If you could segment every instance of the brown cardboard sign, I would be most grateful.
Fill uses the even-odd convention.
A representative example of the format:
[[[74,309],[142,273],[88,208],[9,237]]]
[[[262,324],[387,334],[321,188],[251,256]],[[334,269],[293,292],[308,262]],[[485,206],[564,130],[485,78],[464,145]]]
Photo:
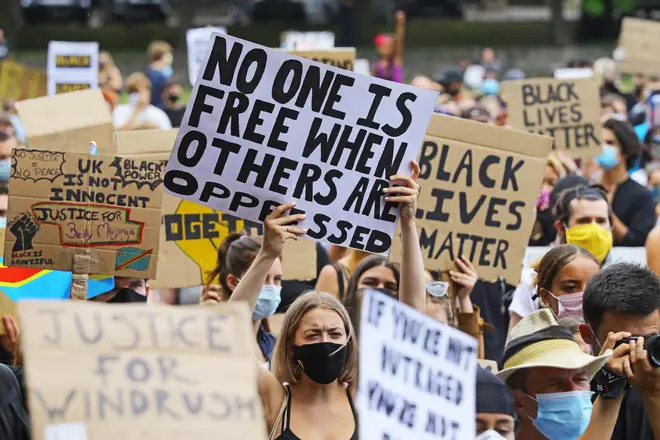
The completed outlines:
[[[21,100],[45,96],[46,94],[47,77],[45,72],[33,69],[9,59],[0,62],[0,100]]]
[[[266,431],[263,410],[257,387],[258,366],[252,350],[254,335],[249,325],[250,317],[246,303],[222,304],[211,307],[176,307],[133,305],[113,305],[88,302],[54,301],[21,301],[18,307],[22,328],[21,342],[26,365],[26,385],[34,440],[66,439],[71,440],[139,440],[148,439],[171,440],[189,439],[202,440],[266,440]]]
[[[600,116],[600,101],[598,81],[594,78],[571,79],[567,80],[538,78],[528,80],[503,82],[502,92],[507,102],[509,123],[512,128],[554,137],[554,148],[564,149],[569,156],[576,158],[591,157],[601,153],[600,131],[601,127]]]
[[[492,280],[503,277],[511,284],[518,285],[528,240],[535,218],[534,207],[538,197],[547,156],[552,144],[552,138],[437,114],[432,117],[419,158],[421,173],[418,182],[421,186],[418,204],[417,222],[421,249],[427,269],[444,271],[455,268],[454,260],[462,255],[471,261],[481,279]],[[396,235],[391,256],[400,260],[400,234]]]
[[[30,148],[40,150],[88,154],[90,141],[96,141],[99,155],[111,155],[115,153],[114,135],[114,128],[109,107],[104,99],[100,89],[89,89],[23,101],[16,103],[17,110],[26,131]]]
[[[635,74],[642,74],[650,76],[660,76],[660,23],[654,20],[648,20],[629,17],[625,17],[622,22],[619,40],[619,46],[617,51],[620,55],[618,62],[619,70],[624,73]]]
[[[253,235],[260,235],[261,225],[243,220],[237,217],[163,193],[158,269],[156,277],[149,282],[153,288],[179,288],[197,286],[205,284],[209,274],[216,267],[219,247],[230,233],[247,230]],[[171,130],[148,130],[117,132],[118,154],[123,157],[157,160],[168,160],[177,134],[177,129]],[[288,280],[312,280],[316,278],[316,250],[315,243],[309,240],[287,241],[282,258],[284,278]]]
[[[88,274],[100,273],[151,279],[156,273],[162,190],[159,170],[164,167],[164,161],[149,162],[111,156],[100,156],[22,149],[13,151],[9,190],[10,194],[7,231],[4,249],[4,265],[73,271],[74,255],[89,254]]]
[[[335,49],[304,51],[288,51],[293,55],[299,56],[307,59],[336,67],[345,69],[350,71],[354,71],[354,65],[356,57],[356,52],[355,48],[333,48]]]

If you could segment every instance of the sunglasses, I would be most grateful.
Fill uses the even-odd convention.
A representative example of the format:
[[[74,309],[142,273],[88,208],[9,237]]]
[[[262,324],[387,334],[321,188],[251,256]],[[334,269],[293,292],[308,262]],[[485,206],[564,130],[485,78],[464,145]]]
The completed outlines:
[[[438,298],[447,296],[449,288],[449,283],[445,281],[434,281],[426,284],[426,290],[428,294],[434,297],[438,297]]]

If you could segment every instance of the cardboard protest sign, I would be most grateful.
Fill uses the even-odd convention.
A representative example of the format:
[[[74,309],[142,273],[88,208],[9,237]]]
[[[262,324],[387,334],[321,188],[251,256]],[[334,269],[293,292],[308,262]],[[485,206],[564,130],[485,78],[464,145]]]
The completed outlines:
[[[477,340],[468,335],[424,315],[395,299],[374,290],[367,290],[363,298],[360,328],[358,411],[360,416],[359,435],[361,440],[405,439],[425,440],[440,439],[472,439],[476,433],[475,419],[476,397]]]
[[[355,48],[336,48],[327,50],[293,51],[288,52],[294,55],[299,56],[307,59],[347,70],[354,71],[354,66],[356,59],[356,52]]]
[[[210,38],[214,32],[226,33],[226,28],[222,27],[215,27],[210,26],[200,28],[188,29],[186,33],[188,68],[189,83],[194,86],[194,82],[203,63],[207,47],[210,43]]]
[[[309,32],[285,31],[280,35],[281,44],[281,48],[286,50],[301,51],[326,50],[335,48],[335,36],[333,32]]]
[[[660,76],[660,22],[653,20],[647,20],[630,17],[624,17],[622,23],[618,42],[619,44],[617,62],[620,71],[624,73],[635,74],[642,74],[650,76]]]
[[[115,153],[114,134],[114,128],[110,111],[99,88],[49,97],[44,97],[17,102],[16,107],[27,135],[29,148],[57,152],[89,153],[90,149],[90,142],[95,140],[99,155],[110,155]]]
[[[72,271],[74,256],[89,252],[88,274],[111,274],[151,279],[156,273],[162,189],[159,170],[164,166],[163,162],[145,162],[111,156],[93,156],[81,154],[22,149],[12,151],[12,167],[9,184],[9,208],[7,218],[7,231],[4,249],[4,261],[6,265]]]
[[[45,72],[33,69],[12,60],[6,59],[0,63],[0,100],[20,100],[39,97],[46,95],[46,84],[47,80]]]
[[[507,97],[509,125],[513,128],[554,137],[553,149],[562,148],[570,157],[579,158],[595,156],[601,153],[600,132],[600,99],[598,81],[593,78],[562,80],[539,78],[528,80],[503,82],[502,93]]]
[[[167,193],[249,221],[262,222],[275,207],[286,202],[297,202],[296,212],[306,212],[307,218],[298,226],[309,229],[308,237],[375,253],[385,253],[389,250],[398,215],[398,206],[384,203],[382,190],[389,185],[388,178],[397,172],[410,173],[410,161],[416,157],[435,104],[437,93],[362,75],[292,56],[276,49],[269,49],[222,34],[215,34],[213,43],[206,55],[207,61],[196,83],[165,174],[164,183]]]
[[[149,281],[153,288],[183,288],[206,284],[208,275],[216,267],[218,256],[218,249],[229,233],[247,230],[253,235],[261,235],[262,225],[245,221],[241,219],[201,205],[163,193],[158,266],[156,278]],[[117,132],[118,156],[146,160],[167,160],[170,155],[178,130],[148,130]],[[285,280],[311,280],[316,278],[316,248],[313,242],[308,240],[288,241],[285,245],[282,260]]]
[[[523,260],[535,218],[534,209],[538,197],[546,161],[552,142],[552,138],[442,115],[433,115],[419,158],[421,172],[418,183],[421,187],[418,203],[417,224],[420,229],[420,244],[427,270],[445,271],[455,268],[454,260],[462,255],[471,261],[481,279],[492,280],[503,277],[511,284],[518,284],[521,273]],[[393,259],[400,259],[401,242],[398,234],[391,254]]]
[[[48,77],[48,95],[52,95],[98,87],[98,62],[99,46],[97,42],[73,42],[51,41],[48,47],[47,73]]]
[[[249,327],[250,313],[244,303],[218,305],[213,307],[171,307],[135,305],[112,305],[87,302],[28,301],[19,303],[19,314],[22,325],[22,347],[26,364],[31,365],[25,372],[33,440],[67,439],[126,440],[161,439],[230,440],[266,440],[266,433],[263,411],[257,388],[257,365],[252,348],[254,334]]]

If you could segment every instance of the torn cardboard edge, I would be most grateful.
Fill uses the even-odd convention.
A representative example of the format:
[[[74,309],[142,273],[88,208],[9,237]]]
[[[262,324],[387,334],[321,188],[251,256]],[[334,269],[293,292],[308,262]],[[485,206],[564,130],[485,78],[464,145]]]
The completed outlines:
[[[100,89],[89,89],[80,91],[65,93],[52,96],[46,96],[17,102],[16,107],[27,136],[30,148],[71,153],[89,153],[89,145],[92,140],[98,144],[99,155],[114,155],[116,150],[114,139],[114,127],[109,106],[106,102]]]
[[[434,114],[426,131],[426,136],[454,141],[533,157],[546,158],[551,150],[554,141],[552,137],[532,133],[520,130],[495,126],[455,117],[438,114]],[[548,148],[538,148],[532,149],[527,146],[530,141],[536,143],[540,141],[547,142]]]

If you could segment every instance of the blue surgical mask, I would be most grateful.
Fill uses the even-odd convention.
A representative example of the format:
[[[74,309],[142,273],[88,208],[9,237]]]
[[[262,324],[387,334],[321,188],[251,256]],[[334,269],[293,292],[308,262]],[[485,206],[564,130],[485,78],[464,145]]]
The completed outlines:
[[[594,393],[587,391],[572,391],[570,392],[565,392],[546,394],[540,394],[536,395],[536,400],[538,404],[537,418],[533,419],[533,423],[539,432],[545,436],[550,440],[575,440],[583,434],[589,424],[592,413],[592,403],[591,398]]]
[[[264,285],[257,300],[257,302],[252,316],[252,320],[255,321],[266,318],[274,314],[281,301],[281,294],[282,286]]]
[[[5,228],[6,228],[7,222],[7,218],[5,217],[0,217],[0,229]]]
[[[500,91],[500,87],[498,81],[494,79],[486,79],[488,80],[484,80],[481,86],[481,91],[483,94],[487,96],[492,95],[498,95]]]
[[[617,157],[618,151],[617,147],[607,144],[603,144],[602,147],[601,154],[596,157],[596,161],[604,170],[608,170],[612,169],[618,165],[619,161]]]
[[[6,182],[9,180],[11,171],[11,158],[7,158],[7,159],[0,160],[0,181]]]
[[[173,69],[170,65],[166,66],[161,70],[161,72],[165,77],[169,79],[173,74]]]

